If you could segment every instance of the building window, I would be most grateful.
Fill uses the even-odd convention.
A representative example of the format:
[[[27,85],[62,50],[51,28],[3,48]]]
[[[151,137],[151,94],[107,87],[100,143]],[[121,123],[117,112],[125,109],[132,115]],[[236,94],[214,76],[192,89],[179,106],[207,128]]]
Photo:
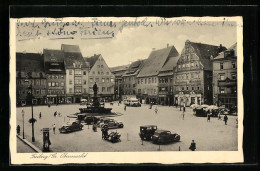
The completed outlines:
[[[110,92],[110,87],[107,87],[107,92]]]
[[[114,82],[114,79],[113,78],[109,79],[112,81],[110,82]]]
[[[72,85],[72,80],[69,80],[69,84]]]
[[[138,84],[140,84],[140,79],[138,79]]]
[[[194,87],[192,87],[192,90],[194,90]]]
[[[220,69],[224,69],[223,64],[224,63],[220,63]]]
[[[154,94],[156,94],[156,89],[154,89]]]
[[[225,89],[222,87],[220,87],[220,93],[223,94],[225,93]]]
[[[194,65],[193,61],[191,64],[191,67],[195,66]]]
[[[236,63],[234,62],[232,62],[232,68],[235,69],[236,67]]]
[[[81,75],[81,70],[75,70],[75,75]]]
[[[220,78],[219,76],[220,80],[224,80],[225,79],[225,75],[224,74],[220,74]]]
[[[152,78],[152,83],[154,83],[154,78]]]
[[[184,87],[182,87],[182,92],[184,89]]]
[[[72,88],[69,88],[69,93],[72,93]]]
[[[183,63],[182,68],[185,68],[185,64],[184,65]]]
[[[102,83],[104,83],[105,82],[105,78],[102,78]]]
[[[59,85],[58,81],[57,83],[56,81],[56,87],[60,86]]]
[[[64,82],[61,82],[61,86],[63,87],[64,86]]]
[[[83,80],[83,84],[86,85],[87,81],[85,80]]]
[[[90,78],[90,83],[93,83],[93,78]]]
[[[200,90],[200,87],[197,87],[197,90]]]
[[[101,65],[101,68],[103,68],[103,65]]]
[[[83,75],[86,75],[86,71],[83,71]]]
[[[98,75],[100,75],[100,72],[98,70]]]
[[[36,90],[36,93],[37,95],[40,94],[40,90]]]
[[[106,78],[106,82],[109,83],[109,78]]]
[[[156,77],[155,79],[154,77],[155,81],[153,82],[157,83]]]
[[[141,84],[143,84],[143,79],[141,79]]]
[[[55,79],[59,79],[58,74],[57,76],[56,74]]]
[[[69,70],[69,75],[72,75],[72,70]]]
[[[186,64],[186,67],[189,67],[189,64]]]
[[[45,90],[41,90],[41,94],[45,94]]]
[[[51,87],[51,82],[50,83],[49,81],[48,86]]]
[[[102,87],[102,92],[105,92],[105,87]]]
[[[48,90],[48,94],[51,94],[51,90]]]
[[[55,82],[52,82],[52,87],[55,87]]]
[[[186,90],[189,90],[188,86],[187,88],[186,86]]]
[[[89,89],[92,93],[93,90],[93,87],[89,87]]]
[[[237,79],[237,74],[236,73],[232,73],[231,76],[232,79],[235,80]]]
[[[99,78],[95,78],[95,82],[99,82]]]

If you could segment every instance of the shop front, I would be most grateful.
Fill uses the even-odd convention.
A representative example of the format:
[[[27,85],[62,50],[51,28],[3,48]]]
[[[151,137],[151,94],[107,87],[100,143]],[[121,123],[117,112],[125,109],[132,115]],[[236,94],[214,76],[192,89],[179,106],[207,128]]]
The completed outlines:
[[[175,100],[175,104],[183,106],[185,103],[185,106],[189,106],[193,104],[197,104],[199,105],[203,104],[202,94],[193,94],[195,93],[187,94],[183,94],[180,92],[181,93],[177,94],[174,96]]]

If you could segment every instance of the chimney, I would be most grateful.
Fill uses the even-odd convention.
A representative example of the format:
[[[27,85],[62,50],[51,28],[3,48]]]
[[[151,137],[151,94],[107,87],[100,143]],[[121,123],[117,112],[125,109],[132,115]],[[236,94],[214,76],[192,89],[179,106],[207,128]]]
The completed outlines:
[[[169,47],[169,43],[167,43],[167,49]]]
[[[220,44],[220,46],[219,47],[221,51],[222,49],[222,44]]]

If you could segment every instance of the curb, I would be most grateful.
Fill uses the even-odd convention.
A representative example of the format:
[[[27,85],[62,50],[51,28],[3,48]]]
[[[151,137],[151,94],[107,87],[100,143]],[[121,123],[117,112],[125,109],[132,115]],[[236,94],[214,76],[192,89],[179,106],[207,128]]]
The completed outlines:
[[[20,135],[16,135],[18,138],[26,144],[32,149],[36,152],[41,153],[42,153],[42,151],[31,143],[25,139],[23,139]]]

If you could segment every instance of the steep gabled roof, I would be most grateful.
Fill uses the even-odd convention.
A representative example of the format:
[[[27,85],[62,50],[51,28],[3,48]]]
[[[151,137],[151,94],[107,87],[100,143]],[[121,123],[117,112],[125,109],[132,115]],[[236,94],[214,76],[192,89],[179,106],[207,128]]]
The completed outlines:
[[[215,58],[219,53],[227,49],[225,48],[227,47],[221,47],[213,45],[205,44],[193,42],[189,42],[190,44],[194,49],[197,55],[200,59],[200,60],[203,65],[205,70],[212,70],[212,64],[211,57]]]
[[[61,50],[45,49],[43,49],[44,61],[45,62],[64,62],[63,54]]]
[[[177,57],[173,57],[169,58],[163,67],[160,72],[171,71],[173,71],[174,67],[176,67],[179,57],[178,55]]]
[[[79,62],[80,63],[82,68],[87,68],[86,62],[85,62],[84,58],[83,58],[81,53],[69,52],[64,52],[64,59],[65,67],[68,68],[73,68],[76,66],[73,66]]]
[[[158,74],[167,60],[167,59],[171,57],[175,57],[179,56],[179,54],[175,48],[174,46],[170,46],[170,47],[158,50],[152,51],[149,56],[147,60],[145,62],[143,66],[138,75],[138,77],[145,77],[158,75]]]
[[[90,70],[92,68],[100,56],[101,54],[96,55],[96,53],[94,56],[88,57],[84,57],[85,62],[88,62],[89,64]]]
[[[38,72],[43,72],[44,70],[44,59],[42,54],[36,53],[21,53],[17,52],[16,55],[16,70],[19,71],[23,71],[27,72],[31,71]]]
[[[232,46],[225,51],[229,51],[233,50],[234,52],[234,56],[232,57],[237,57],[237,43],[233,44]],[[223,59],[224,58],[224,54],[225,50],[224,52],[221,52],[218,56],[214,58],[214,60],[219,59]]]
[[[134,74],[138,74],[138,73],[142,67],[145,61],[145,58],[144,60],[140,60],[132,62],[125,74],[126,75]]]
[[[61,50],[65,52],[66,52],[81,53],[80,49],[78,45],[71,45],[65,44],[61,44]]]
[[[126,65],[122,65],[122,66],[111,67],[110,69],[112,73],[115,72],[125,71],[129,68],[130,64]]]

